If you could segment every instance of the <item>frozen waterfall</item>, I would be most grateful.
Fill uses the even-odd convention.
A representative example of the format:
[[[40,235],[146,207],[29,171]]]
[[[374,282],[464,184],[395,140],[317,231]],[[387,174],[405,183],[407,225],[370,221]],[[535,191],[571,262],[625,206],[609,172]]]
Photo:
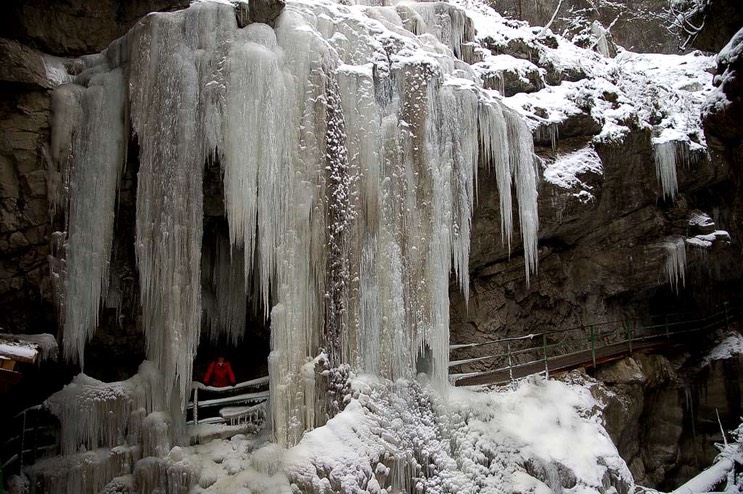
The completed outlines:
[[[64,339],[66,355],[82,360],[83,346],[96,329],[101,296],[105,296],[118,181],[130,132],[139,146],[135,242],[147,355],[161,374],[165,399],[185,407],[202,320],[212,339],[224,334],[233,342],[240,340],[244,326],[246,297],[255,290],[271,327],[270,386],[274,431],[280,445],[294,445],[305,431],[325,422],[323,396],[315,393],[315,365],[350,367],[391,379],[415,376],[417,360],[423,359],[432,381],[445,391],[447,385],[450,275],[468,295],[470,235],[479,166],[494,174],[500,198],[503,242],[512,245],[513,205],[516,200],[528,278],[537,268],[537,178],[531,134],[524,122],[481,85],[471,68],[456,57],[470,29],[463,12],[455,7],[427,4],[366,8],[348,7],[329,2],[290,2],[273,26],[253,23],[239,30],[232,5],[199,1],[184,11],[147,16],[103,54],[85,59],[83,73],[55,91],[54,150],[58,162],[72,155]],[[205,163],[219,163],[223,174],[227,230],[222,237],[207,239],[203,231],[203,180]]]

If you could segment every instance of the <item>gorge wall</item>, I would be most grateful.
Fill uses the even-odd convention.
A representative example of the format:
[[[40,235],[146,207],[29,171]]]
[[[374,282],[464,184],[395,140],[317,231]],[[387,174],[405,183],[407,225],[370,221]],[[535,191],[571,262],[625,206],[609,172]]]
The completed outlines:
[[[704,120],[711,156],[698,146],[704,138],[697,134],[683,141],[690,159],[676,168],[678,191],[669,199],[656,171],[656,139],[668,114],[661,107],[653,116],[631,111],[621,123],[628,129],[616,138],[604,139],[608,122],[600,113],[621,107],[634,97],[633,85],[617,76],[606,76],[615,86],[596,84],[594,68],[572,63],[560,65],[551,57],[565,42],[551,35],[540,36],[537,29],[531,38],[484,39],[476,50],[469,36],[462,47],[462,57],[477,67],[477,75],[512,98],[508,105],[532,116],[530,124],[540,162],[539,177],[544,177],[569,155],[586,165],[567,182],[539,180],[539,273],[531,275],[519,229],[521,218],[514,214],[515,232],[509,246],[503,220],[502,183],[481,163],[477,196],[473,205],[468,302],[453,279],[449,292],[451,342],[469,343],[539,332],[552,332],[630,318],[649,320],[667,311],[708,310],[725,300],[734,301],[742,274],[740,263],[741,203],[741,127],[734,115],[740,115],[739,52],[719,61],[717,84],[734,106],[711,109]],[[59,244],[53,232],[64,228],[65,219],[49,200],[49,192],[60,188],[59,175],[49,174],[52,104],[47,55],[70,56],[98,52],[127,31],[140,15],[151,10],[168,10],[184,6],[174,2],[130,4],[126,7],[84,2],[52,17],[44,15],[43,2],[24,2],[8,6],[0,44],[0,82],[3,88],[0,106],[0,321],[0,327],[9,332],[58,332],[53,267],[48,264]],[[118,196],[111,265],[122,285],[114,287],[120,302],[102,309],[98,331],[83,354],[88,372],[107,381],[131,376],[147,351],[140,332],[142,320],[134,238],[141,142],[133,138],[127,141]],[[222,176],[216,161],[206,165],[203,200],[205,245],[215,258],[226,235]],[[565,83],[577,85],[569,99],[577,104],[569,114],[555,119],[548,104],[535,101],[528,109],[518,96]],[[656,484],[668,478],[669,464],[653,465],[648,459],[658,451],[634,451],[636,446],[621,438],[625,431],[617,433],[617,441],[628,463],[635,460],[634,475]],[[686,248],[685,285],[675,289],[668,270],[669,238],[687,240],[702,236],[710,245]],[[673,381],[667,363],[640,357],[647,381]],[[668,398],[670,417],[646,419],[671,422],[675,432],[681,406],[677,388],[657,391]],[[489,57],[510,56],[526,69],[506,69],[495,76],[485,65]],[[268,330],[259,315],[251,323],[262,345],[268,348]],[[70,77],[80,76],[87,62],[67,62]],[[648,48],[670,51],[671,40],[662,40]],[[636,383],[608,376],[601,378],[613,385]],[[485,370],[488,365],[476,362],[461,371]],[[474,350],[461,353],[464,358],[482,355]],[[619,43],[619,22],[612,34]],[[694,93],[696,81],[690,81],[687,90]],[[660,97],[680,98],[677,91]],[[731,236],[714,235],[725,229]],[[71,23],[63,29],[56,22]],[[103,18],[116,22],[100,24]]]

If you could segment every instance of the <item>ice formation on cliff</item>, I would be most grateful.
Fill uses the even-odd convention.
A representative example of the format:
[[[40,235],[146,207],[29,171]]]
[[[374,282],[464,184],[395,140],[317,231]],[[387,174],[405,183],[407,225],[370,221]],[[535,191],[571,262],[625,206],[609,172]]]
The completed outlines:
[[[418,361],[443,392],[447,386],[449,278],[452,271],[467,296],[470,225],[475,198],[477,167],[482,163],[495,173],[500,197],[504,242],[511,244],[513,187],[515,191],[528,278],[536,269],[537,215],[536,168],[530,131],[520,117],[479,85],[479,77],[457,55],[472,30],[462,9],[450,5],[430,4],[360,8],[331,3],[292,1],[273,26],[254,23],[239,30],[232,4],[200,2],[183,11],[148,16],[102,54],[81,59],[83,72],[54,92],[55,110],[52,153],[61,171],[69,160],[70,175],[68,256],[65,274],[65,348],[67,357],[82,360],[84,343],[92,336],[108,278],[107,267],[119,175],[130,128],[139,150],[135,242],[147,357],[161,373],[165,410],[185,407],[203,315],[211,338],[241,339],[247,293],[256,293],[265,317],[271,316],[270,386],[274,429],[279,444],[294,445],[305,431],[323,423],[321,396],[316,396],[313,358],[323,349],[327,366],[347,365],[391,379],[415,376]],[[206,162],[219,163],[223,172],[227,230],[224,238],[203,242],[203,175]],[[54,196],[64,206],[65,190]]]
[[[92,336],[98,322],[98,310],[108,286],[108,267],[113,236],[115,205],[120,173],[123,165],[126,146],[124,127],[125,82],[122,70],[118,68],[109,72],[92,75],[85,88],[77,85],[63,86],[54,93],[53,102],[55,131],[52,135],[52,146],[60,160],[72,158],[69,167],[69,188],[74,194],[69,203],[67,232],[66,271],[64,279],[65,303],[61,310],[65,336],[63,343],[64,354],[71,360],[83,362],[84,346]]]
[[[685,275],[687,262],[686,253],[686,243],[684,238],[680,237],[672,237],[667,239],[663,246],[665,248],[667,255],[664,267],[664,271],[668,282],[671,286],[675,293],[679,291],[679,281],[682,287],[685,285]]]

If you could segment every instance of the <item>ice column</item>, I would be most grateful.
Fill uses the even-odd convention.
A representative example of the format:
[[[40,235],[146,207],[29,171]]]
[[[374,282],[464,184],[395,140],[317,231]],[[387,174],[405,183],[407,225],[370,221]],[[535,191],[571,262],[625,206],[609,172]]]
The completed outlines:
[[[677,166],[680,164],[686,165],[688,162],[688,148],[685,142],[674,140],[666,140],[664,141],[654,142],[654,156],[657,178],[662,188],[663,196],[672,199],[678,191]]]
[[[224,87],[219,63],[224,57],[223,47],[236,29],[235,15],[231,5],[195,4],[183,12],[148,17],[130,32],[130,93],[132,126],[140,146],[140,166],[138,178],[136,231],[136,251],[139,270],[144,329],[148,358],[154,361],[165,377],[165,396],[176,396],[184,408],[192,371],[192,362],[199,336],[201,321],[200,264],[203,214],[202,177],[204,164],[219,143],[220,88]]]
[[[513,173],[518,203],[519,220],[525,259],[525,272],[527,285],[530,280],[530,273],[536,272],[538,261],[538,213],[537,190],[537,172],[533,149],[533,141],[526,123],[516,114],[510,110],[503,110],[507,123],[511,168]]]
[[[687,260],[686,256],[685,239],[681,237],[673,237],[667,239],[663,246],[667,253],[664,270],[668,282],[671,286],[674,292],[678,292],[680,280],[682,288],[685,284],[685,271]]]
[[[247,297],[243,265],[244,261],[244,255],[241,247],[232,247],[227,235],[217,232],[209,245],[205,245],[202,254],[202,298],[203,312],[206,319],[206,326],[210,339],[215,342],[222,338],[234,345],[238,344],[243,338],[245,329],[247,309]]]
[[[100,305],[108,284],[108,270],[113,232],[117,190],[125,153],[125,120],[124,113],[125,85],[121,68],[110,72],[93,75],[86,89],[62,87],[55,92],[55,100],[65,99],[67,105],[79,103],[81,122],[77,133],[71,132],[66,136],[73,138],[68,221],[68,243],[64,284],[65,293],[63,345],[65,357],[83,365],[84,346],[91,338],[97,326]],[[60,127],[55,137],[76,124],[73,120],[65,123],[57,121]],[[72,115],[61,111],[55,118],[65,119]]]

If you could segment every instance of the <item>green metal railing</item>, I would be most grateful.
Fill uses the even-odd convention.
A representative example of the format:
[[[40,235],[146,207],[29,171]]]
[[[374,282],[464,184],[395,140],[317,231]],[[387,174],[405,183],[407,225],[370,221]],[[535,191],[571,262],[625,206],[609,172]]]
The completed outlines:
[[[451,360],[449,364],[451,381],[459,386],[474,381],[486,381],[489,374],[493,378],[492,382],[505,382],[531,374],[542,373],[549,377],[550,372],[589,365],[595,367],[601,361],[625,355],[630,355],[637,350],[674,343],[694,334],[729,328],[738,311],[726,303],[721,306],[719,310],[708,316],[700,317],[698,313],[671,313],[660,316],[662,321],[646,325],[639,319],[604,322],[559,330],[469,344],[450,345],[450,355],[465,349],[488,349],[487,354]],[[486,362],[488,368],[475,372],[462,373],[452,372],[466,365]]]

